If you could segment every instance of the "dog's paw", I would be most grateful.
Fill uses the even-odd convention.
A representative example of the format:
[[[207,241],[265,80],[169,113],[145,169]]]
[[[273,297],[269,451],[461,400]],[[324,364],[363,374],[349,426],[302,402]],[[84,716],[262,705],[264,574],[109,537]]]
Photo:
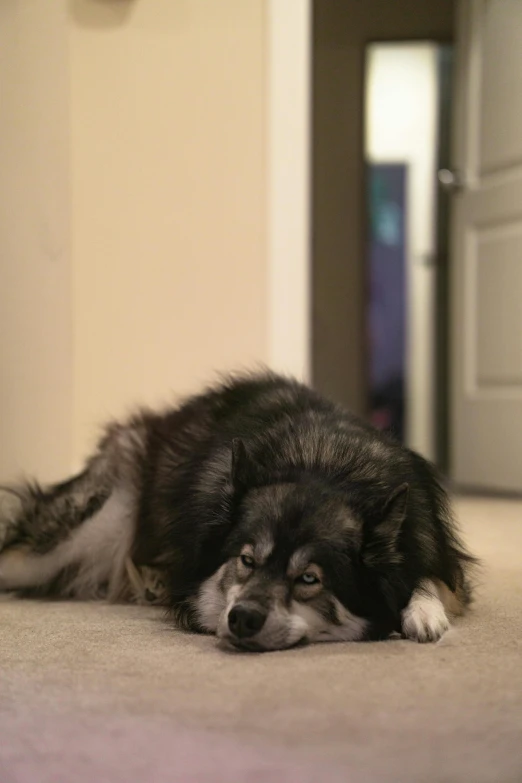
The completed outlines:
[[[402,614],[402,635],[409,639],[423,643],[438,641],[449,628],[450,624],[442,603],[435,593],[420,591],[415,591],[410,602]]]
[[[16,531],[17,521],[21,511],[21,499],[16,495],[0,487],[0,551],[7,547],[11,542]]]
[[[0,515],[0,552],[7,547],[9,543],[12,536],[13,525],[10,519],[6,518],[2,518]]]
[[[6,522],[0,518],[0,551],[3,549],[4,543],[7,539],[8,535],[8,526]]]

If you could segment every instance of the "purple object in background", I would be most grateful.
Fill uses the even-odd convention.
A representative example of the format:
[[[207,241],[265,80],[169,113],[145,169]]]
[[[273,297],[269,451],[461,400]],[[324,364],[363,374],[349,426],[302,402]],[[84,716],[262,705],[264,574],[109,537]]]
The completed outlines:
[[[406,342],[406,284],[405,207],[407,168],[405,164],[369,164],[367,169],[369,202],[368,263],[370,299],[368,309],[368,325],[370,341],[370,353],[369,370],[371,419],[375,425],[383,429],[390,429],[401,440],[404,436],[404,413]]]

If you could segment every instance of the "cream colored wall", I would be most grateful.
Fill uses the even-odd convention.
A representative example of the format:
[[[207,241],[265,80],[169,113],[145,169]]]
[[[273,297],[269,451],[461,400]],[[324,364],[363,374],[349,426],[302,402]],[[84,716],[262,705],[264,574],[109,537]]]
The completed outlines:
[[[69,235],[69,183],[67,37],[67,20],[65,4],[58,2],[44,3],[39,0],[12,0],[0,4],[0,419],[0,480],[12,479],[22,472],[35,473],[43,480],[54,479],[70,469],[72,442],[72,349]]]
[[[95,3],[90,0],[70,2],[73,310],[74,316],[74,459],[78,460],[91,440],[95,422],[123,412],[136,402],[155,403],[195,388],[221,370],[268,360],[265,204],[265,21],[263,0],[124,1]]]
[[[219,370],[269,361],[268,282],[266,243],[266,17],[264,0],[145,0],[62,0],[48,4],[38,0],[13,0],[0,4],[0,77],[2,109],[0,204],[0,479],[8,478],[23,469],[45,480],[57,478],[80,464],[102,419],[121,414],[137,403],[156,403],[196,388]]]

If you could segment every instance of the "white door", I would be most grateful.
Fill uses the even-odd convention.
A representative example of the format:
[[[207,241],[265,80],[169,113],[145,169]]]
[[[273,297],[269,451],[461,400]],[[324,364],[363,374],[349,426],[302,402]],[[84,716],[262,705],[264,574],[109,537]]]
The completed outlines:
[[[456,117],[454,164],[463,184],[453,197],[452,278],[452,404],[451,451],[452,475],[457,484],[484,489],[522,492],[522,0],[462,0],[459,19],[457,84],[455,97]]]

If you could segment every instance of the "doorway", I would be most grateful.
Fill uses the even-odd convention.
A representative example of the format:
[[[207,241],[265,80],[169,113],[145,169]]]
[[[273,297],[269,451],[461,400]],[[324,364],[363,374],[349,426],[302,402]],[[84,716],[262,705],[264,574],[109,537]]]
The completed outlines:
[[[444,219],[439,227],[439,214],[445,211],[445,199],[439,195],[438,170],[447,164],[450,117],[452,46],[417,40],[413,42],[381,42],[368,44],[365,51],[364,110],[364,150],[366,202],[366,325],[368,345],[368,369],[367,410],[373,425],[388,430],[410,447],[442,465],[447,451],[447,356],[445,335],[447,316],[447,278],[442,266],[446,265],[447,226]]]
[[[365,158],[365,98],[367,53],[368,45],[430,42],[437,48],[440,69],[437,84],[441,92],[444,52],[450,52],[455,32],[455,1],[448,0],[397,0],[388,4],[380,0],[344,0],[336,4],[328,0],[313,0],[312,81],[312,223],[311,238],[312,272],[311,276],[312,322],[311,377],[316,388],[361,415],[370,417],[372,408],[368,305],[370,298],[367,257],[368,241],[368,169]],[[438,274],[432,295],[436,312],[432,350],[437,371],[432,381],[435,386],[433,405],[436,424],[432,440],[432,453],[441,467],[446,465],[447,431],[447,365],[444,335],[447,328],[443,313],[447,300],[444,243],[439,236],[436,249]],[[435,187],[434,201],[438,216],[437,224],[442,232],[446,205],[439,205],[447,196]],[[443,111],[451,97],[451,90],[446,90],[446,98],[438,97],[438,122],[443,123]],[[438,127],[439,155],[447,148],[447,139]],[[403,432],[407,433],[408,408],[404,412]],[[448,167],[449,161],[437,160],[435,167]],[[383,164],[401,162],[381,160]]]

